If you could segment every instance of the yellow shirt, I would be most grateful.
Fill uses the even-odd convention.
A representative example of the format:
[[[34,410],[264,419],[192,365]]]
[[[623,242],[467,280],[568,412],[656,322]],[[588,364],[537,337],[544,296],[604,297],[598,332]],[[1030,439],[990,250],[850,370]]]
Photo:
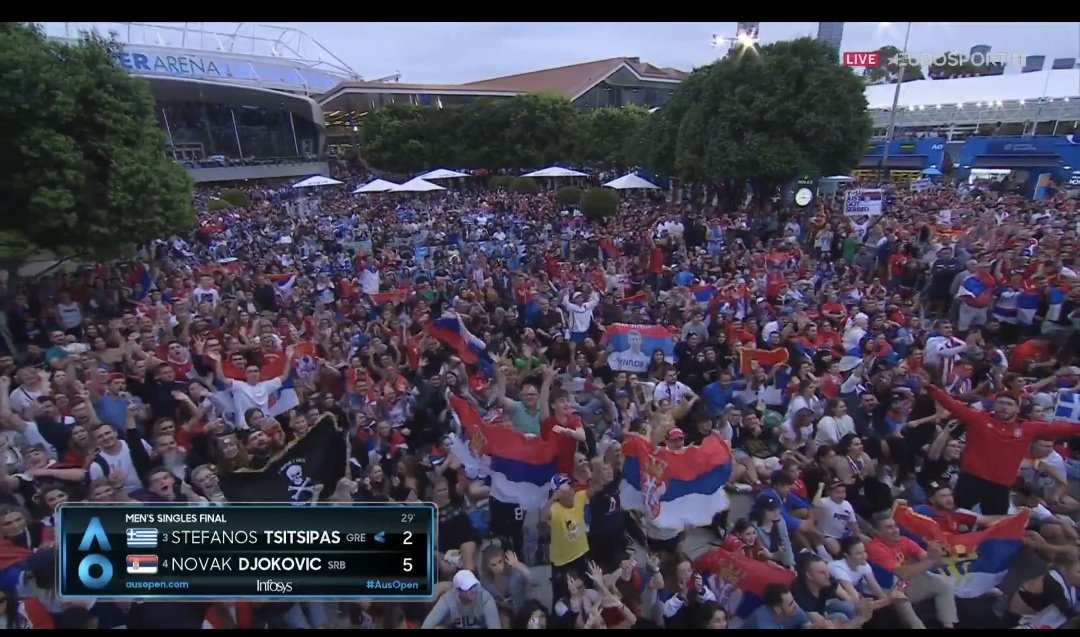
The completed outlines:
[[[588,497],[586,491],[579,491],[575,494],[573,507],[567,508],[557,501],[551,504],[551,539],[550,554],[552,566],[563,566],[585,555],[588,551],[588,543],[584,515]]]

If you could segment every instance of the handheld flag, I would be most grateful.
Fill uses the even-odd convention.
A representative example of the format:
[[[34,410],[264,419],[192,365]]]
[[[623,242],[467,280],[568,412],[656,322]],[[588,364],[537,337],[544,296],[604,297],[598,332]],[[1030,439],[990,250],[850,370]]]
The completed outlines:
[[[764,368],[767,368],[788,362],[789,357],[789,353],[787,349],[783,347],[776,348],[771,350],[748,348],[744,347],[740,353],[740,373],[745,376],[750,374],[752,370],[752,363],[756,362]]]
[[[1063,420],[1080,424],[1080,392],[1072,391],[1062,391],[1058,394],[1058,398],[1055,410],[1055,420]],[[1080,428],[1077,433],[1080,434]]]
[[[648,369],[653,352],[659,350],[663,352],[665,361],[674,363],[674,343],[671,333],[660,325],[636,325],[617,323],[606,328],[600,343],[602,347],[609,347],[614,350],[608,357],[608,365],[612,370],[643,373]]]
[[[550,480],[556,474],[558,444],[520,433],[502,419],[492,422],[485,421],[473,406],[465,400],[451,394],[448,399],[451,410],[460,424],[464,437],[456,439],[451,448],[464,466],[491,476],[491,495],[502,502],[513,503],[527,509],[539,509],[547,502]]]
[[[322,486],[322,494],[329,496],[345,473],[347,447],[344,434],[338,429],[336,419],[332,414],[324,414],[305,436],[292,442],[270,459],[263,469],[240,469],[220,476],[220,484],[225,497],[232,502],[289,502],[300,504],[318,500],[320,493],[315,487]]]
[[[765,586],[776,583],[790,587],[795,577],[795,573],[771,563],[759,561],[718,547],[694,559],[693,566],[695,571],[703,574],[716,596],[718,604],[725,609],[729,616],[745,619],[763,603]]]
[[[733,458],[727,441],[718,436],[708,436],[700,446],[692,446],[676,451],[663,448],[653,451],[648,440],[641,435],[629,434],[622,444],[624,462],[620,497],[624,509],[642,511],[658,528],[681,529],[687,525],[702,526],[711,523],[714,515],[728,508],[729,500],[723,489],[731,476]]]
[[[955,595],[959,598],[975,598],[988,593],[1003,580],[1009,568],[1023,547],[1023,539],[1029,517],[1026,511],[1005,518],[991,527],[975,532],[960,534],[947,533],[930,517],[917,513],[909,507],[901,505],[894,510],[894,519],[902,530],[925,540],[940,543],[946,550],[946,564],[932,572],[954,580]],[[889,585],[893,576],[871,562],[872,567],[880,583],[885,576]]]

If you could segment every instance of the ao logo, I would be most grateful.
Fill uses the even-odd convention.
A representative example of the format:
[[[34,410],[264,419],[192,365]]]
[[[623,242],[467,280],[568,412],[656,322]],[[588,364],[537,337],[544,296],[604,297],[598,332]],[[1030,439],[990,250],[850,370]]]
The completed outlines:
[[[943,150],[944,146],[944,144],[938,143],[932,145],[931,150]]]
[[[107,557],[99,553],[86,555],[80,562],[78,568],[78,577],[81,584],[90,589],[101,589],[108,585],[113,575],[113,565]],[[93,543],[97,542],[97,549],[101,551],[111,551],[110,543],[99,518],[95,516],[91,520],[83,535],[78,548],[80,552],[90,551]],[[91,575],[91,569],[94,565],[101,569],[100,575]]]

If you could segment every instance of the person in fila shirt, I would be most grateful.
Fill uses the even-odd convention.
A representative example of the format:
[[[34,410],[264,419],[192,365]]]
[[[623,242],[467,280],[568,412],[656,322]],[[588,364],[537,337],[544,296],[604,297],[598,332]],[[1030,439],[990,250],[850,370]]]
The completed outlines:
[[[212,309],[216,309],[220,301],[220,295],[217,289],[212,287],[213,279],[208,275],[202,275],[199,280],[199,284],[195,289],[191,291],[191,299],[196,306],[203,303],[208,303]]]
[[[208,355],[215,364],[215,375],[218,381],[222,382],[227,389],[232,390],[235,412],[237,417],[236,426],[241,429],[247,428],[244,413],[255,407],[265,413],[270,413],[270,397],[277,392],[292,371],[293,349],[289,348],[286,353],[285,361],[279,376],[266,380],[262,380],[262,371],[260,367],[253,365],[248,365],[245,369],[245,381],[235,381],[225,376],[220,355],[212,353]]]

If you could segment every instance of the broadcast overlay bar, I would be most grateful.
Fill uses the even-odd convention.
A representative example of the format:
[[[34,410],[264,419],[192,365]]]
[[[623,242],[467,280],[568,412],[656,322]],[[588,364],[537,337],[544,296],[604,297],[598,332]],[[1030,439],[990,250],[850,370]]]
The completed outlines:
[[[430,599],[434,590],[437,510],[433,504],[329,503],[313,505],[244,504],[208,505],[149,503],[136,505],[67,503],[59,507],[57,535],[59,539],[59,593],[62,598],[129,599],[381,599]]]

